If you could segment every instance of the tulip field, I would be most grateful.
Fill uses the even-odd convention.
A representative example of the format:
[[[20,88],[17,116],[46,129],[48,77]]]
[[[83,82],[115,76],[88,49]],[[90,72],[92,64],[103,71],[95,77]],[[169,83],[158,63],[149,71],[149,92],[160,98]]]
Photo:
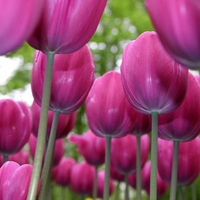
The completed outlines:
[[[199,72],[200,66],[200,2],[193,0],[178,1],[170,0],[130,0],[126,1],[112,0],[78,0],[74,1],[66,0],[22,0],[14,1],[0,0],[0,68],[2,72],[0,84],[0,200],[200,200],[200,78]],[[4,66],[7,61],[11,63],[9,67]]]

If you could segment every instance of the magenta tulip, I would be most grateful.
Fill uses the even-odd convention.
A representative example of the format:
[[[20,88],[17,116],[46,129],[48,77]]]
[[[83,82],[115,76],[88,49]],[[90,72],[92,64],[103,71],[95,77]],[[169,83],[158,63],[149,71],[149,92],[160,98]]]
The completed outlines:
[[[34,30],[34,29],[37,24],[40,17],[43,6],[44,0],[18,0],[17,3],[15,2],[5,0],[1,0],[0,3],[0,28],[1,26],[0,39],[1,43],[0,48],[0,55],[3,55],[8,53],[19,48],[30,36]]]
[[[52,163],[53,161],[53,166],[54,166],[58,165],[64,154],[64,140],[62,139],[58,139],[55,141],[54,152],[53,159]],[[28,142],[29,146],[30,153],[33,158],[35,157],[36,148],[37,142],[37,138],[32,134],[31,134]],[[44,152],[43,159],[45,154]]]
[[[13,161],[19,164],[19,165],[28,164],[29,164],[29,154],[28,152],[24,150],[20,150],[20,151],[12,155],[10,155],[8,159],[10,160],[8,161]]]
[[[200,138],[196,136],[196,138],[190,141],[186,142],[180,142],[179,146],[178,165],[178,171],[177,184],[180,185],[188,185],[192,183],[197,177],[199,173],[200,165]],[[173,142],[160,139],[158,141],[158,167],[159,173],[161,177],[165,182],[170,183],[172,170],[172,166],[173,146]]]
[[[28,141],[31,132],[32,124],[32,120],[31,115],[29,109],[24,103],[20,102],[16,102],[10,99],[4,99],[0,100],[0,108],[1,116],[2,116],[0,120],[0,152],[4,154],[13,154],[19,151]]]
[[[126,94],[129,101],[134,108],[139,112],[146,114],[150,114],[152,111],[157,112],[160,114],[170,112],[176,109],[182,102],[185,96],[187,88],[187,82],[188,70],[180,65],[170,58],[162,46],[156,33],[154,32],[145,32],[139,36],[136,40],[131,42],[127,45],[123,54],[121,70],[122,76],[122,81],[124,88]]]
[[[71,131],[75,124],[76,118],[76,112],[71,113],[73,114],[60,114],[58,122],[57,132],[56,133],[56,138],[62,138],[68,135],[69,132]],[[33,134],[37,137],[38,134],[39,124],[41,109],[36,103],[35,100],[31,106],[31,110],[33,121],[33,126],[32,130]],[[51,129],[54,113],[53,111],[49,111],[48,114],[47,132],[47,136],[49,137]]]
[[[111,161],[112,165],[117,171],[122,173],[124,174],[128,174],[132,173],[136,171],[136,137],[133,135],[129,134],[125,136],[120,138],[116,138],[112,139],[111,154]],[[147,134],[142,136],[141,137],[141,160],[142,166],[143,166],[147,159],[150,148],[150,139],[148,135]]]
[[[131,129],[134,122],[131,119],[130,115],[136,115],[136,112],[132,108],[128,102],[125,96],[121,81],[121,74],[115,71],[111,71],[96,79],[92,87],[86,100],[86,113],[88,121],[89,126],[93,133],[101,137],[121,137],[129,133]]]
[[[69,186],[70,182],[70,179],[71,171],[76,162],[73,158],[65,157],[63,157],[57,166],[55,166],[52,170],[52,178],[56,184],[57,183],[59,185],[64,186],[62,187]]]
[[[94,179],[94,167],[90,165],[86,162],[82,162],[74,165],[71,171],[71,175],[70,178],[71,180],[70,185],[73,191],[78,194],[83,195],[88,195],[92,194]]]
[[[112,166],[112,162],[111,164],[110,171],[110,175],[113,180],[115,180],[119,182],[124,182],[125,180],[125,175],[122,173],[118,172],[115,168],[115,167]]]
[[[98,172],[98,184],[97,193],[97,197],[102,198],[103,198],[104,180],[105,182],[105,172],[101,170],[101,171]],[[109,195],[113,195],[112,194],[114,191],[114,181],[111,179],[110,178],[109,185]]]
[[[57,54],[64,53],[70,53],[75,51],[79,49],[88,42],[94,33],[97,27],[104,9],[107,2],[106,0],[89,0],[85,1],[79,0],[75,2],[68,0],[57,0],[59,1],[46,0],[45,6],[39,23],[35,31],[28,41],[30,45],[39,50],[43,51],[44,53],[49,52],[53,52]]]
[[[83,103],[93,83],[94,79],[94,64],[92,56],[90,51],[88,47],[84,46],[83,48],[78,51],[74,53],[68,54],[63,54],[55,55],[55,60],[54,62],[53,73],[51,90],[50,103],[50,109],[53,110],[59,111],[59,112],[68,114],[73,112],[79,108]],[[46,55],[41,52],[36,51],[34,65],[32,73],[31,82],[32,92],[35,100],[38,105],[41,105],[42,98],[42,94],[44,82],[44,73],[46,66]]]
[[[78,147],[78,151],[85,159],[89,164],[97,167],[98,166],[104,164],[105,158],[105,138],[98,137],[90,130],[89,130],[82,135],[74,134],[73,134],[68,137],[68,141],[71,142],[75,143]]]
[[[149,195],[150,191],[150,176],[151,166],[151,162],[149,161],[147,161],[142,169],[142,187]],[[168,187],[168,184],[164,182],[161,178],[159,173],[157,171],[157,195],[160,196],[164,195],[167,191]],[[130,186],[134,186],[134,175],[131,175],[129,178],[129,183],[132,185]]]
[[[0,199],[3,200],[9,200],[13,199],[18,200],[26,200],[27,198],[28,190],[31,176],[32,170],[32,166],[28,164],[22,165],[21,166],[18,164],[14,162],[10,161],[7,161],[0,169]]]
[[[200,39],[200,30],[199,26],[200,14],[200,2],[195,0],[176,1],[172,0],[164,1],[166,0],[146,0],[146,6],[153,24],[164,46],[171,56],[181,64],[190,68],[195,68],[200,67],[200,45],[199,47]]]
[[[186,141],[194,139],[199,133],[200,131],[200,86],[197,79],[191,74],[189,72],[188,87],[186,95],[186,96],[183,102],[180,107],[173,112],[159,116],[159,125],[158,129],[159,133],[159,137],[163,139],[170,140]]]

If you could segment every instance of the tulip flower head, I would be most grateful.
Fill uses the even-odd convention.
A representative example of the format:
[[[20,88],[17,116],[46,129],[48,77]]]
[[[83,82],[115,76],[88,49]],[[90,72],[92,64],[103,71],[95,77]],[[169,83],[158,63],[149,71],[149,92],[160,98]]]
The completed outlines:
[[[83,46],[80,50],[70,54],[61,54],[55,55],[51,90],[50,101],[50,107],[49,105],[50,110],[56,110],[62,113],[69,114],[73,112],[79,108],[83,103],[93,83],[94,79],[94,64],[91,52],[87,46]],[[31,82],[32,92],[35,100],[37,104],[41,106],[43,89],[44,85],[44,74],[46,66],[46,55],[39,51],[36,51],[35,55],[34,64],[32,72]]]
[[[28,141],[31,131],[32,125],[32,121],[31,114],[29,109],[24,103],[20,102],[16,102],[10,99],[4,99],[0,100],[0,111],[2,118],[1,116],[0,123],[0,152],[4,154],[13,154],[17,152],[22,149],[22,148]]]
[[[84,135],[73,134],[68,137],[68,141],[71,142],[75,143],[78,147],[78,151],[85,159],[90,165],[98,166],[104,164],[105,160],[105,138],[102,138],[97,136],[90,130],[89,130],[83,134]]]
[[[176,61],[189,68],[200,68],[200,30],[199,26],[200,14],[200,2],[195,0],[176,1],[172,0],[164,1],[166,0],[146,0],[146,6],[153,24],[158,34],[163,45],[169,53]]]
[[[29,39],[28,42],[31,46],[45,53],[49,52],[53,52],[56,54],[63,54],[70,53],[76,51],[85,45],[90,39],[94,33],[97,27],[107,2],[107,0],[88,0],[84,1],[80,0],[73,1],[69,0],[60,0],[54,1],[50,0],[46,0],[45,7],[44,7],[40,21],[35,31]]]
[[[0,3],[0,28],[1,26],[0,39],[1,44],[0,47],[0,55],[3,55],[8,53],[17,49],[29,38],[37,24],[41,14],[42,8],[43,10],[44,0],[18,0],[17,2],[13,1],[1,0]]]
[[[9,161],[5,163],[4,164],[0,169],[0,199],[3,200],[9,200],[13,199],[18,200],[26,200],[27,198],[28,190],[31,176],[32,170],[32,166],[28,164],[21,165],[21,166],[15,162],[11,161]]]
[[[177,184],[180,185],[184,186],[189,185],[196,179],[199,173],[200,165],[200,159],[199,161],[200,153],[200,138],[196,136],[196,138],[190,141],[186,142],[180,142],[179,146],[178,165],[178,171]],[[161,139],[159,139],[158,142],[158,170],[161,177],[165,182],[170,183],[171,179],[172,167],[173,146],[173,142]]]
[[[121,137],[127,134],[131,129],[133,122],[130,117],[131,114],[136,115],[126,98],[122,85],[121,80],[121,74],[115,71],[111,71],[106,73],[102,76],[96,79],[90,91],[86,100],[86,113],[88,121],[89,126],[93,133],[101,137]]]
[[[58,122],[57,132],[56,133],[56,137],[57,139],[65,137],[71,131],[75,124],[76,118],[76,112],[74,112],[70,114],[60,114]],[[31,110],[33,121],[33,125],[32,132],[37,138],[38,133],[40,116],[41,110],[40,105],[39,107],[35,101],[34,101],[31,106]],[[47,136],[49,137],[51,129],[54,113],[53,111],[49,110],[48,114],[47,131]]]
[[[8,161],[13,161],[19,164],[19,165],[28,164],[29,164],[29,154],[28,152],[24,150],[21,150],[15,154],[10,155],[8,159],[10,160]]]
[[[188,70],[177,63],[168,55],[162,46],[156,33],[154,32],[143,32],[136,40],[129,43],[126,47],[123,54],[121,70],[122,76],[122,81],[125,92],[128,99],[132,106],[139,112],[146,114],[150,114],[153,112],[158,112],[158,114],[167,113],[172,111],[176,109],[182,102],[185,96],[187,88],[187,82]]]

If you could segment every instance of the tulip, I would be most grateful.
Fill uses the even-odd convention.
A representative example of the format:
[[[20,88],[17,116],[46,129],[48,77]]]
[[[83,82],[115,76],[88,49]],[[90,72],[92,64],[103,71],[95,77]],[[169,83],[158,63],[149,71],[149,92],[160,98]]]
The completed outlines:
[[[200,45],[199,47],[200,39],[200,30],[199,26],[200,14],[200,6],[199,1],[192,0],[178,1],[168,0],[170,1],[160,0],[146,0],[146,6],[153,24],[160,38],[163,45],[169,53],[176,61],[189,68],[200,68]]]
[[[73,52],[79,49],[88,42],[94,33],[97,27],[107,2],[107,0],[91,0],[83,1],[79,0],[75,2],[67,0],[57,0],[59,1],[46,0],[45,6],[39,23],[35,31],[29,39],[28,42],[31,46],[45,53],[50,51],[58,54],[64,54]]]
[[[167,54],[159,40],[158,35],[154,32],[143,32],[136,40],[129,43],[126,47],[123,54],[121,69],[123,86],[127,97],[132,106],[139,112],[152,115],[152,129],[151,158],[152,162],[151,173],[151,185],[150,200],[154,200],[157,199],[156,186],[157,156],[158,114],[169,113],[176,109],[182,102],[185,96],[187,89],[188,70],[177,63]]]
[[[1,100],[0,101],[0,108],[1,116],[2,116],[0,120],[0,152],[4,154],[13,154],[17,152],[22,149],[22,148],[28,141],[31,131],[32,123],[32,119],[28,108],[24,103],[20,102],[16,102],[10,99],[3,99]]]
[[[64,143],[63,139],[57,139],[55,143],[55,147],[52,164],[54,165],[52,166],[54,166],[58,165],[60,161],[64,154]],[[29,146],[30,153],[33,158],[35,158],[36,146],[37,142],[37,138],[32,134],[31,134],[28,142]],[[46,153],[43,154],[43,160],[44,158],[44,157]]]
[[[59,111],[60,113],[64,113],[68,114],[73,112],[79,108],[83,103],[93,83],[94,79],[94,64],[92,56],[90,51],[88,47],[84,46],[83,48],[78,51],[74,53],[68,54],[60,54],[55,56],[52,81],[50,101],[49,109]],[[42,94],[44,83],[44,77],[43,75],[45,70],[46,64],[46,55],[39,51],[36,51],[35,56],[35,60],[32,73],[31,82],[32,92],[35,100],[37,104],[41,106],[42,98]]]
[[[71,131],[75,124],[76,118],[76,112],[71,113],[73,114],[60,114],[59,118],[58,125],[56,133],[56,138],[63,138]],[[32,132],[37,138],[39,126],[39,122],[41,109],[34,100],[31,106],[31,110],[33,121],[33,125]],[[48,114],[47,132],[47,137],[49,138],[50,133],[52,125],[53,117],[54,114],[53,111],[49,111]]]
[[[117,171],[126,175],[126,174],[130,174],[135,172],[136,170],[136,137],[130,134],[120,138],[116,138],[112,139],[111,154],[111,161],[112,165]],[[147,159],[150,148],[150,139],[148,135],[146,134],[141,137],[141,160],[142,166],[143,166]]]
[[[196,138],[190,141],[186,142],[180,142],[178,156],[178,185],[184,186],[189,185],[196,179],[199,173],[200,165],[200,159],[199,161],[200,153],[200,138],[196,136]],[[158,141],[158,170],[161,177],[165,182],[170,183],[172,170],[172,163],[173,147],[173,143],[174,142],[160,139]]]
[[[7,161],[0,169],[0,199],[5,200],[9,200],[13,199],[18,200],[25,200],[27,199],[28,189],[30,181],[32,170],[32,166],[28,164],[22,165],[21,166],[18,164],[14,162],[10,161]]]
[[[1,26],[0,39],[1,43],[0,48],[0,55],[3,55],[17,49],[29,38],[37,24],[40,17],[43,6],[44,0],[32,0],[28,1],[24,0],[19,0],[16,5],[14,2],[5,0],[1,0],[0,3],[1,12],[0,13],[0,28]]]
[[[95,136],[91,130],[86,131],[83,135],[73,134],[68,137],[68,141],[71,142],[75,143],[78,147],[78,151],[85,159],[90,165],[96,166],[96,167],[101,165],[104,164],[105,160],[105,139],[100,137]]]
[[[149,195],[150,191],[150,176],[151,162],[149,161],[147,161],[142,169],[142,187]],[[157,195],[160,196],[164,195],[166,192],[168,188],[168,184],[163,181],[158,171],[157,173]]]
[[[9,156],[8,160],[11,161],[13,161],[19,164],[19,165],[28,164],[29,164],[29,153],[27,151],[21,150],[15,154]]]
[[[64,187],[67,186],[69,186],[70,182],[70,177],[71,171],[73,167],[76,163],[76,161],[72,158],[67,157],[63,157],[60,161],[59,164],[52,169],[52,178],[54,181],[55,182],[60,185]]]
[[[94,167],[90,165],[86,162],[83,161],[83,162],[75,164],[71,170],[71,174],[70,179],[71,180],[70,185],[73,191],[78,194],[81,195],[89,195],[91,194],[93,189],[94,175]]]
[[[178,108],[173,112],[159,116],[159,127],[158,129],[160,138],[167,140],[186,141],[194,139],[199,133],[200,129],[200,103],[199,105],[200,99],[200,86],[197,79],[190,73],[189,72],[188,87],[186,95],[186,96],[183,102],[179,108]]]
[[[121,81],[121,74],[115,71],[111,71],[106,73],[102,76],[96,79],[90,91],[86,100],[86,113],[88,121],[89,126],[93,133],[98,136],[106,138],[106,149],[105,166],[106,179],[104,187],[105,192],[103,199],[108,199],[109,193],[108,188],[110,173],[110,157],[111,137],[121,137],[125,135],[130,131],[132,127],[134,122],[132,121],[134,114],[136,117],[136,112],[132,109],[125,96]]]

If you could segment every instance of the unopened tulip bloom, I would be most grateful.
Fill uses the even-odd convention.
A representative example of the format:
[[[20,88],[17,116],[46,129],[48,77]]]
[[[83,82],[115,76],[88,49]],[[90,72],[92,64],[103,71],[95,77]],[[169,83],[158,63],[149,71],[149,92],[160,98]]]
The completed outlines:
[[[37,24],[40,17],[43,6],[44,0],[18,0],[17,3],[12,1],[2,0],[0,0],[0,25],[1,29],[0,36],[0,55],[3,55],[15,50],[18,48],[29,38]]]
[[[79,49],[88,42],[94,33],[97,27],[106,4],[107,0],[88,0],[84,1],[80,0],[73,1],[67,0],[60,0],[54,1],[50,0],[46,0],[41,19],[33,35],[29,38],[28,43],[36,49],[45,52],[53,52],[57,54],[63,53],[61,54],[69,53],[73,52]]]
[[[90,130],[89,130],[82,135],[74,134],[73,134],[68,137],[68,141],[71,142],[75,143],[78,147],[78,151],[85,159],[89,164],[97,167],[98,166],[102,165],[105,161],[105,138],[102,138],[97,136]]]
[[[125,92],[128,99],[132,106],[139,112],[146,114],[151,114],[152,111],[156,111],[160,114],[170,112],[176,109],[182,102],[185,96],[187,88],[187,82],[188,70],[177,63],[167,54],[159,40],[158,35],[154,32],[143,32],[136,40],[131,42],[127,45],[123,54],[121,70],[122,76],[122,81]]]
[[[64,143],[63,139],[57,139],[55,142],[54,153],[53,158],[53,162],[52,160],[53,166],[54,166],[58,165],[64,154]],[[37,138],[32,134],[31,134],[28,142],[29,146],[30,153],[33,158],[35,157],[36,148],[37,142]],[[45,154],[46,153],[44,153],[43,158]]]
[[[116,138],[112,139],[111,154],[111,162],[113,167],[118,171],[124,174],[128,174],[132,173],[136,171],[136,136],[129,134],[125,136],[120,138]],[[141,137],[141,160],[142,166],[143,166],[147,159],[150,148],[150,139],[148,135],[147,134],[142,136]]]
[[[76,112],[74,112],[70,114],[60,114],[58,122],[58,125],[56,134],[56,138],[62,138],[66,136],[71,131],[75,124],[76,118]],[[31,106],[31,110],[33,121],[33,126],[32,130],[33,134],[37,137],[38,133],[40,116],[41,110],[40,105],[39,107],[35,101],[34,101]],[[54,112],[49,110],[48,115],[47,132],[47,136],[49,137],[52,125],[53,118],[54,114]]]
[[[54,62],[53,73],[51,90],[50,101],[50,109],[55,111],[59,111],[60,113],[64,113],[68,114],[73,112],[79,108],[83,103],[93,83],[94,79],[94,62],[90,51],[87,45],[86,45],[78,51],[70,54],[61,54],[55,55],[55,60]],[[32,92],[35,100],[38,105],[41,105],[42,99],[42,94],[44,83],[44,76],[43,76],[46,66],[46,55],[39,51],[36,51],[35,56],[34,64],[32,73],[31,82]]]
[[[182,141],[186,141],[194,139],[199,133],[200,131],[200,86],[197,79],[190,73],[189,74],[188,83],[188,87],[185,99],[184,100],[180,106],[174,111],[173,112],[162,115],[159,116],[159,124],[158,129],[160,138],[168,140]]]
[[[180,185],[189,185],[196,179],[199,174],[200,164],[200,138],[196,136],[196,138],[190,141],[186,142],[180,142],[179,148],[178,163],[178,171],[177,184]],[[170,183],[172,170],[172,165],[173,147],[173,143],[174,142],[165,140],[159,139],[158,146],[158,170],[161,177],[165,182]]]
[[[101,137],[121,137],[127,134],[131,130],[133,122],[130,117],[133,112],[135,116],[136,115],[126,98],[122,85],[121,80],[121,74],[115,71],[109,71],[102,76],[96,79],[90,91],[86,100],[86,113],[88,121],[89,126],[93,133]]]
[[[64,157],[60,160],[59,164],[52,169],[52,178],[55,183],[64,187],[67,186],[69,186],[70,182],[70,179],[71,171],[73,167],[76,163],[76,161],[72,158],[68,157]]]
[[[10,160],[8,161],[13,161],[19,164],[19,165],[28,164],[29,164],[29,154],[28,152],[24,150],[20,150],[20,151],[12,155],[10,155],[8,159]]]
[[[26,200],[27,198],[28,191],[30,180],[31,175],[32,171],[32,166],[28,164],[21,165],[21,167],[18,163],[11,161],[7,161],[0,169],[0,199],[3,200],[9,200],[13,199],[18,200]]]
[[[0,152],[4,154],[12,154],[18,152],[28,141],[31,132],[32,124],[32,120],[29,108],[23,103],[21,102],[17,102],[10,99],[4,99],[0,100],[0,111],[1,115],[0,122]]]
[[[73,191],[78,194],[81,195],[88,195],[92,194],[94,179],[94,167],[90,165],[86,162],[82,161],[84,162],[78,163],[76,163],[71,170],[70,180],[70,185]]]
[[[163,45],[172,57],[177,61],[183,65],[190,68],[200,68],[200,30],[199,26],[200,14],[200,2],[195,0],[173,1],[175,0],[146,0],[146,6],[153,24],[160,38]]]

